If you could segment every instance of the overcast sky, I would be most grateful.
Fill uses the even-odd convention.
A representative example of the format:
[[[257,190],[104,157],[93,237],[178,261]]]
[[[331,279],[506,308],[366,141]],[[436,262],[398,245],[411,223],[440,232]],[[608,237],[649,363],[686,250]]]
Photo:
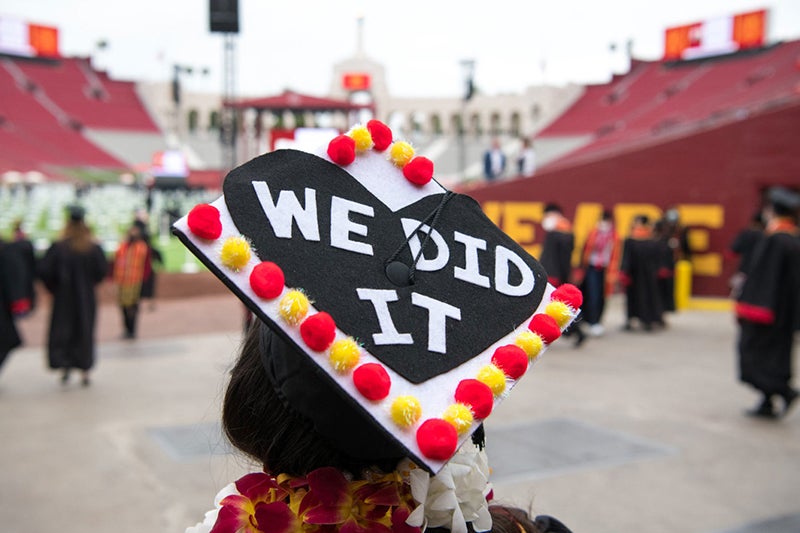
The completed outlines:
[[[395,96],[461,96],[463,87],[460,59],[475,59],[475,84],[486,93],[518,92],[543,81],[554,84],[602,82],[626,64],[622,52],[625,40],[632,39],[634,57],[653,60],[662,56],[664,29],[713,17],[763,8],[770,9],[768,35],[771,40],[800,39],[800,0],[572,0],[495,0],[487,1],[417,0],[392,1],[370,0],[240,0],[240,33],[237,40],[238,94],[251,96],[274,94],[286,88],[321,96],[330,91],[333,65],[355,53],[357,16],[364,16],[364,42],[367,55],[385,66],[389,90]],[[210,75],[181,77],[188,90],[222,92],[222,36],[208,32],[208,0],[1,0],[0,15],[14,15],[30,22],[59,26],[62,55],[95,56],[95,66],[109,71],[113,78],[131,80],[168,80],[175,63],[210,69]],[[94,47],[99,40],[108,40],[108,48],[97,52]],[[616,58],[608,51],[611,42],[619,43]]]

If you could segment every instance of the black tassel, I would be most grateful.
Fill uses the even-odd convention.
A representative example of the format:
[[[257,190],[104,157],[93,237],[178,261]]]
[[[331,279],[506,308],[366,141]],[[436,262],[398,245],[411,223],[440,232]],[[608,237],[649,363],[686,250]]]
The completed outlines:
[[[476,446],[482,451],[485,447],[485,436],[484,427],[481,423],[476,430],[472,435],[472,443]]]

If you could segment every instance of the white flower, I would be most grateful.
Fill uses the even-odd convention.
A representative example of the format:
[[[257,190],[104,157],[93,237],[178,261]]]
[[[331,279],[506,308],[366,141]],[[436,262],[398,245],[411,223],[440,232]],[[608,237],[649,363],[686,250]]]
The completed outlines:
[[[234,483],[231,483],[218,492],[214,500],[216,508],[207,512],[205,515],[203,522],[200,522],[194,526],[186,528],[185,533],[210,533],[216,522],[221,505],[221,501],[226,497],[233,494],[239,494]]]
[[[409,480],[413,497],[419,504],[406,521],[410,525],[420,527],[444,527],[450,529],[452,533],[467,533],[467,523],[471,522],[476,533],[491,530],[492,523],[486,498],[491,489],[488,479],[489,475],[489,467],[485,452],[467,442],[433,479],[427,472],[419,468],[410,471]]]

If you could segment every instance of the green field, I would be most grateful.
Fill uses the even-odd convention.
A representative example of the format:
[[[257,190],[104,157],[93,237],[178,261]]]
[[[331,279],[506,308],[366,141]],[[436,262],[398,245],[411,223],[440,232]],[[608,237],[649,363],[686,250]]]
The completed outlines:
[[[202,263],[173,235],[165,245],[158,238],[151,244],[160,251],[164,262],[163,269],[168,272],[181,272],[187,269],[187,264],[191,268],[195,268],[198,270],[206,270]]]
[[[58,239],[66,220],[67,206],[77,203],[86,209],[86,221],[107,254],[111,258],[137,214],[146,206],[146,195],[144,189],[119,185],[94,186],[85,190],[79,195],[75,186],[63,183],[45,183],[29,188],[0,187],[0,237],[9,241],[13,234],[13,225],[19,221],[25,233],[34,245],[37,255],[43,255],[52,242]],[[163,263],[161,269],[168,272],[189,272],[203,270],[203,266],[169,231],[170,221],[187,212],[196,204],[213,200],[215,195],[202,191],[154,191],[148,225],[151,236],[151,244],[162,253]]]

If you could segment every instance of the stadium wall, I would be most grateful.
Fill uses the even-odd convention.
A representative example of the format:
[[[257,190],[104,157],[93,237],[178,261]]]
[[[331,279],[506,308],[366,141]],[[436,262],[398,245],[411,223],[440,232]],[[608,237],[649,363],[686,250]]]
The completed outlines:
[[[693,249],[693,294],[697,296],[725,296],[729,293],[728,280],[737,262],[725,259],[725,251],[737,232],[748,224],[752,216],[760,206],[762,192],[769,186],[781,184],[800,189],[800,101],[792,104],[711,129],[702,131],[660,144],[613,155],[600,160],[550,170],[546,168],[531,178],[503,181],[466,192],[480,202],[487,216],[535,256],[540,252],[543,233],[540,224],[543,206],[549,202],[558,202],[573,221],[576,238],[576,260],[589,230],[604,208],[612,209],[618,229],[623,236],[627,236],[632,218],[638,214],[646,214],[657,220],[667,208],[678,207],[683,225],[689,227],[689,236]]]

